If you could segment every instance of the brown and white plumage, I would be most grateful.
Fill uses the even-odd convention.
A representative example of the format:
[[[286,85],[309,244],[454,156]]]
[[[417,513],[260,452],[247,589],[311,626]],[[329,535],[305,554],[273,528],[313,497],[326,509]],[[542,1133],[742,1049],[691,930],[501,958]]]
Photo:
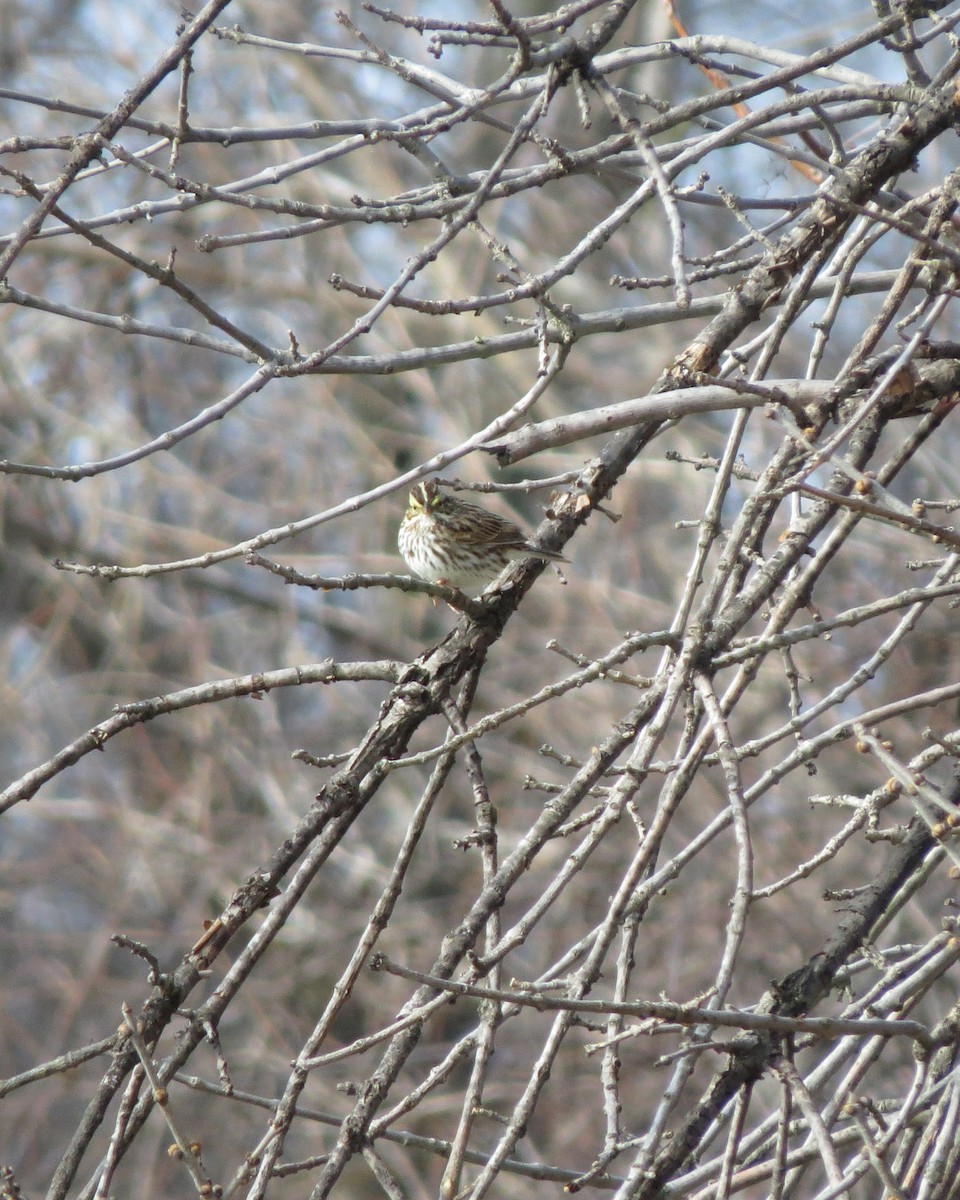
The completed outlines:
[[[476,595],[495,579],[509,562],[528,556],[559,561],[568,561],[558,553],[533,547],[520,527],[510,520],[441,492],[435,480],[427,480],[416,484],[410,493],[408,507],[399,531],[398,544],[402,555],[412,570],[426,581],[454,586],[468,595]]]

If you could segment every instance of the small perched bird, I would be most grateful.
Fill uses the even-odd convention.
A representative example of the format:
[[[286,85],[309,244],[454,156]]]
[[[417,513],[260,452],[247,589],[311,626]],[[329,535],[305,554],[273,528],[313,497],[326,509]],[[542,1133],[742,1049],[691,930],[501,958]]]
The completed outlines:
[[[411,569],[426,581],[455,587],[469,596],[477,595],[496,578],[508,563],[529,556],[547,560],[569,561],[558,553],[534,547],[514,522],[441,492],[435,480],[418,482],[410,492],[408,508],[399,529],[398,544],[401,554]]]

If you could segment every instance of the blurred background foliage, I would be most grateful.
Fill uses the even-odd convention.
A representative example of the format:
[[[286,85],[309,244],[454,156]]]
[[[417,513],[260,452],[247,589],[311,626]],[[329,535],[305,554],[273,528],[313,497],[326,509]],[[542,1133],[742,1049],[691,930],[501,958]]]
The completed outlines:
[[[437,304],[437,312],[392,306],[343,352],[380,363],[276,380],[176,447],[76,483],[8,472],[0,489],[0,768],[11,782],[125,703],[210,681],[321,660],[414,659],[457,620],[421,595],[374,589],[323,593],[291,587],[239,559],[196,570],[112,582],[52,569],[52,560],[131,565],[192,558],[301,519],[381,485],[478,431],[530,388],[538,367],[537,347],[488,355],[484,341],[531,327],[534,302],[444,312],[444,303],[506,290],[505,266],[476,229],[466,230],[424,266],[404,296]],[[384,289],[441,228],[439,220],[372,220],[375,207],[433,185],[426,160],[387,138],[334,155],[350,133],[307,136],[306,123],[400,118],[435,101],[385,67],[349,57],[367,48],[349,22],[381,48],[478,90],[506,70],[513,46],[448,46],[434,58],[429,35],[377,17],[361,5],[281,4],[234,0],[195,49],[188,95],[192,128],[228,132],[183,144],[173,174],[221,188],[329,150],[326,160],[241,191],[286,211],[204,201],[128,165],[88,171],[69,188],[62,207],[115,247],[165,266],[223,317],[271,347],[314,354],[362,319],[373,301],[331,281]],[[117,931],[146,943],[163,964],[175,963],[248,874],[289,834],[327,775],[290,756],[349,752],[377,717],[388,683],[293,688],[189,709],[136,727],[62,773],[0,820],[0,1077],[107,1035],[143,987],[144,964],[108,941]],[[81,235],[33,239],[6,280],[59,312],[13,303],[0,305],[0,458],[57,467],[108,458],[161,436],[240,386],[256,369],[255,357],[156,280]],[[630,631],[667,628],[685,581],[714,476],[683,461],[722,454],[732,417],[719,413],[684,419],[657,439],[610,496],[617,523],[597,515],[567,549],[566,584],[546,571],[492,651],[480,681],[475,716],[502,708],[573,669],[547,642],[590,661]],[[427,767],[391,774],[239,995],[219,1033],[237,1088],[274,1097],[368,919],[428,773]],[[178,6],[5,0],[0,5],[3,136],[69,140],[87,131],[173,40]],[[581,761],[637,698],[637,688],[608,680],[537,709],[486,739],[481,748],[503,848],[514,846],[568,770],[555,754]],[[644,167],[625,152],[552,182],[487,202],[480,216],[489,235],[531,274],[550,269],[635,191]],[[709,987],[729,916],[733,847],[728,833],[706,848],[678,891],[651,910],[637,956],[643,996],[691,1000]],[[481,884],[478,855],[454,847],[475,825],[471,787],[458,769],[441,795],[413,860],[383,948],[421,970]],[[790,220],[815,189],[783,156],[748,142],[721,146],[682,174],[687,260],[706,258],[746,235],[717,188],[769,203],[751,221]],[[744,1005],[815,951],[838,919],[824,889],[861,885],[876,869],[856,840],[813,875],[754,907],[729,1002]],[[676,310],[656,324],[581,338],[534,414],[537,421],[643,395],[705,319]],[[770,790],[751,810],[758,888],[787,874],[836,832],[844,813],[808,805],[810,794],[864,794],[879,785],[877,766],[842,745]],[[669,236],[661,207],[648,203],[551,288],[550,301],[581,316],[673,301]],[[104,1066],[98,1060],[0,1102],[0,1155],[38,1195]],[[275,556],[309,574],[404,571],[395,548],[405,489],[280,543]],[[718,3],[683,5],[692,32],[744,37],[802,56],[870,25],[874,10],[853,0],[823,12],[762,5]],[[529,1159],[584,1169],[597,1153],[598,1072],[573,1042],[562,1053],[525,1143]],[[509,963],[505,978],[535,978],[601,919],[635,843],[610,837]],[[817,726],[955,679],[955,614],[942,604],[842,710]],[[873,523],[847,539],[816,600],[830,614],[912,585],[905,534]],[[267,1115],[236,1103],[224,1110],[195,1096],[179,1112],[209,1150],[205,1164],[220,1179],[261,1135]],[[487,170],[530,98],[496,104],[486,120],[459,121],[429,144],[454,178]],[[896,613],[799,649],[798,670],[827,696],[896,624]],[[522,483],[573,471],[604,443],[598,436],[501,471],[490,456],[474,453],[443,474],[471,482]],[[679,103],[710,91],[708,80],[678,56],[653,57],[616,75],[645,117],[644,95]],[[896,483],[901,500],[955,495],[957,438],[949,420]],[[593,97],[588,121],[567,86],[538,130],[573,155],[617,134],[611,117]],[[380,1026],[409,996],[401,980],[363,975],[334,1031],[343,1044]],[[769,659],[730,721],[736,743],[789,716],[786,677]],[[168,1138],[159,1125],[130,1155],[122,1195],[189,1194],[183,1174],[158,1151]],[[623,1095],[630,1126],[639,1128],[665,1080],[656,1039],[624,1046]],[[663,855],[676,854],[728,803],[717,766],[700,774],[670,826]],[[522,1086],[538,1016],[525,1012],[502,1031],[490,1108]],[[149,122],[175,122],[179,75],[170,74],[116,139],[130,155],[159,140]],[[885,298],[879,291],[849,302],[833,326],[821,377],[838,368]],[[343,1114],[345,1083],[363,1079],[378,1059],[376,1051],[310,1077],[304,1104]],[[414,1132],[447,1137],[456,1120],[468,1062],[406,1122]],[[473,1019],[454,1006],[431,1021],[408,1068],[410,1087]],[[816,302],[786,331],[774,375],[802,378],[824,307]],[[935,884],[893,924],[892,939],[919,943],[937,931],[946,884]],[[558,841],[506,898],[504,928],[528,909],[569,850]],[[436,1192],[436,1158],[398,1147],[383,1154],[409,1197]],[[610,50],[674,37],[662,7],[633,5]],[[56,179],[69,151],[60,143],[3,155],[40,186]],[[81,320],[80,311],[217,337],[225,352]],[[895,722],[904,758],[919,751],[923,725],[945,735],[956,726],[955,705]],[[740,451],[752,470],[763,470],[783,432],[760,412],[752,418]],[[487,5],[401,2],[402,16],[490,22]],[[901,59],[874,42],[844,63],[879,80],[900,81]],[[955,138],[932,146],[908,186],[916,195],[955,166]],[[550,493],[514,491],[484,502],[533,527]],[[895,270],[912,247],[909,238],[887,230],[858,269]],[[5,179],[0,226],[9,235],[36,205]],[[325,1136],[302,1123],[285,1148],[288,1160],[319,1153]],[[556,1194],[558,1184],[503,1177],[502,1195]],[[404,352],[474,343],[465,350],[405,370]],[[704,133],[694,120],[656,143],[666,157]],[[786,753],[778,743],[742,764],[746,785]],[[845,125],[851,151],[877,133],[879,115]],[[439,744],[445,727],[438,716],[420,730],[413,749]],[[342,1180],[355,1196],[379,1193],[359,1166]],[[905,1041],[885,1066],[891,1085],[910,1067]],[[696,298],[721,297],[737,277],[698,282]],[[529,142],[510,166],[518,172],[550,156]],[[732,521],[751,483],[734,483],[723,518]],[[623,668],[638,677],[656,670],[656,649]],[[194,1073],[217,1078],[213,1050],[201,1049]],[[282,1195],[309,1195],[309,1177],[292,1176]],[[614,276],[656,280],[639,293],[616,285]],[[523,3],[514,16],[550,14],[551,5]],[[342,48],[343,58],[305,53],[308,44]],[[140,161],[168,171],[169,147]],[[640,798],[655,796],[662,775],[652,774]],[[772,550],[789,516],[766,537]]]

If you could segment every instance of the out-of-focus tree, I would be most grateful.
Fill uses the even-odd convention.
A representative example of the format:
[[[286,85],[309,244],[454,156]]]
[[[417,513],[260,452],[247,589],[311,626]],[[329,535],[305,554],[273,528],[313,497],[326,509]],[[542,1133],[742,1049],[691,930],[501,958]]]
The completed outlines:
[[[213,0],[193,15],[162,5],[6,3],[0,8],[0,428],[2,432],[0,927],[0,1150],[4,1195],[318,1197],[555,1196],[562,1188],[640,1198],[960,1196],[956,894],[958,725],[956,472],[960,344],[951,338],[960,275],[957,9],[937,4],[844,3],[823,14],[700,10],[600,0],[565,4],[272,5]],[[569,561],[521,558],[478,598],[411,577],[395,546],[411,487],[438,477],[442,495],[487,506]]]

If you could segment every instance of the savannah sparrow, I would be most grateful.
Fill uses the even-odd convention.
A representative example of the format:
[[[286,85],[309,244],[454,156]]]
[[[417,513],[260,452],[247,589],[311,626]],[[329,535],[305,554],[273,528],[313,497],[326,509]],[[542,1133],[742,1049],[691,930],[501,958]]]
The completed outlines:
[[[468,595],[476,595],[495,579],[509,562],[529,556],[560,561],[568,561],[558,553],[533,547],[518,525],[509,520],[441,492],[434,480],[418,482],[409,494],[409,504],[399,530],[398,543],[400,551],[410,568],[423,579],[457,588]]]

